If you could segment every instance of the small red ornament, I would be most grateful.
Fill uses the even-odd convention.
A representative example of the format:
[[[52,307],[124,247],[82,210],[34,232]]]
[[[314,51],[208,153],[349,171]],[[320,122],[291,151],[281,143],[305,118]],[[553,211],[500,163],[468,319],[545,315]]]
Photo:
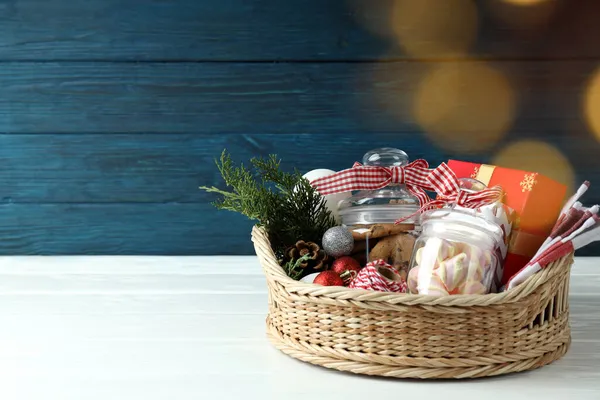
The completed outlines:
[[[344,286],[344,282],[340,276],[335,272],[331,270],[321,272],[314,280],[313,283],[324,286]]]
[[[340,275],[346,271],[350,271],[350,272],[354,271],[354,275],[359,274],[357,273],[361,270],[361,266],[359,262],[353,258],[349,256],[344,256],[339,258],[334,261],[330,270],[334,271]]]

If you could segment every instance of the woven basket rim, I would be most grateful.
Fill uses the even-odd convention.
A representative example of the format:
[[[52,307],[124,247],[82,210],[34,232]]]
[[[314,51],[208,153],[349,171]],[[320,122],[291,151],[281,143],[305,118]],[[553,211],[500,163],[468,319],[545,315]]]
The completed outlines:
[[[486,306],[513,303],[524,299],[549,280],[560,274],[568,274],[569,268],[565,268],[565,264],[572,265],[573,261],[573,253],[566,256],[552,263],[540,272],[533,275],[517,287],[505,292],[482,295],[457,295],[436,297],[435,296],[369,291],[338,286],[323,286],[297,281],[287,276],[278,262],[265,231],[262,227],[254,226],[252,230],[252,239],[258,256],[267,278],[283,286],[288,293],[303,296],[307,296],[338,301],[378,303],[386,303],[392,305],[403,305],[410,306],[414,305],[429,306]]]

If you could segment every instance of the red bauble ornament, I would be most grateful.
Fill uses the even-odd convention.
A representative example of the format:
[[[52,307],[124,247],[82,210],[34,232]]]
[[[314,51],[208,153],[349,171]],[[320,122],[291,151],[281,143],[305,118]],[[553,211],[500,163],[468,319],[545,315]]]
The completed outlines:
[[[344,286],[344,282],[340,276],[335,272],[331,270],[321,272],[314,280],[313,283],[324,286]]]
[[[339,258],[334,261],[330,270],[335,272],[339,275],[346,271],[349,271],[355,275],[361,270],[361,266],[359,262],[353,258],[349,256],[344,256]]]

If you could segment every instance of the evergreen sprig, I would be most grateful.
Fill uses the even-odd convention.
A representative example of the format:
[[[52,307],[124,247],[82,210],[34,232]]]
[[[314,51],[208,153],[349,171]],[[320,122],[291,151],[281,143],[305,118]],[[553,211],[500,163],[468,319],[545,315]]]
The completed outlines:
[[[265,158],[253,158],[250,162],[252,169],[248,169],[242,164],[236,166],[225,149],[216,164],[229,190],[203,186],[199,188],[217,194],[222,197],[213,203],[216,208],[240,213],[257,222],[266,229],[274,250],[281,251],[300,240],[321,243],[321,239],[325,231],[335,225],[335,219],[327,208],[324,199],[297,170],[290,173],[281,170],[280,161],[275,154]]]
[[[300,266],[303,262],[311,260],[311,254],[307,254],[296,260],[290,260],[283,264],[283,268],[288,276],[295,280],[299,280],[302,275],[305,271]]]

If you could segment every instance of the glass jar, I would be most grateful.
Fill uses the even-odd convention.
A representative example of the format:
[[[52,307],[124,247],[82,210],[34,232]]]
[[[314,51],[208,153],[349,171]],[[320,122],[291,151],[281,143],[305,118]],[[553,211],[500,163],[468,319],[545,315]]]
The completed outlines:
[[[398,219],[415,213],[419,208],[419,200],[409,192],[404,184],[391,184],[383,188],[375,190],[365,190],[359,191],[339,203],[339,211],[343,224],[348,226],[377,224],[378,223],[393,223]],[[404,151],[393,148],[379,148],[367,152],[363,158],[363,166],[398,167],[408,165],[409,161],[408,155]],[[407,224],[414,224],[418,221],[418,217],[414,217],[406,221]]]
[[[504,261],[507,255],[509,240],[512,230],[512,226],[515,216],[514,210],[502,203],[499,199],[498,201],[482,206],[476,209],[464,208],[454,204],[451,208],[475,215],[500,226],[503,233],[503,239],[500,244],[499,255],[499,268],[497,268],[496,275],[492,283],[491,291],[495,292],[502,284]],[[459,178],[459,185],[462,190],[471,193],[480,192],[488,187],[480,181],[470,178]]]
[[[424,213],[421,219],[422,235],[417,239],[411,260],[407,283],[411,293],[440,296],[458,294],[485,294],[491,292],[496,274],[501,262],[499,251],[503,238],[502,228],[498,225],[472,213],[453,209],[438,209]]]
[[[404,184],[391,184],[383,188],[375,190],[361,190],[339,203],[339,212],[343,225],[347,226],[352,233],[356,243],[355,252],[362,252],[357,258],[363,265],[367,262],[377,259],[383,259],[401,271],[408,272],[408,266],[414,245],[414,238],[413,233],[419,229],[419,216],[415,215],[401,224],[396,225],[395,220],[415,214],[420,209],[419,200],[409,192]],[[379,148],[367,152],[363,158],[363,166],[396,167],[409,165],[409,157],[404,151],[393,148]]]

